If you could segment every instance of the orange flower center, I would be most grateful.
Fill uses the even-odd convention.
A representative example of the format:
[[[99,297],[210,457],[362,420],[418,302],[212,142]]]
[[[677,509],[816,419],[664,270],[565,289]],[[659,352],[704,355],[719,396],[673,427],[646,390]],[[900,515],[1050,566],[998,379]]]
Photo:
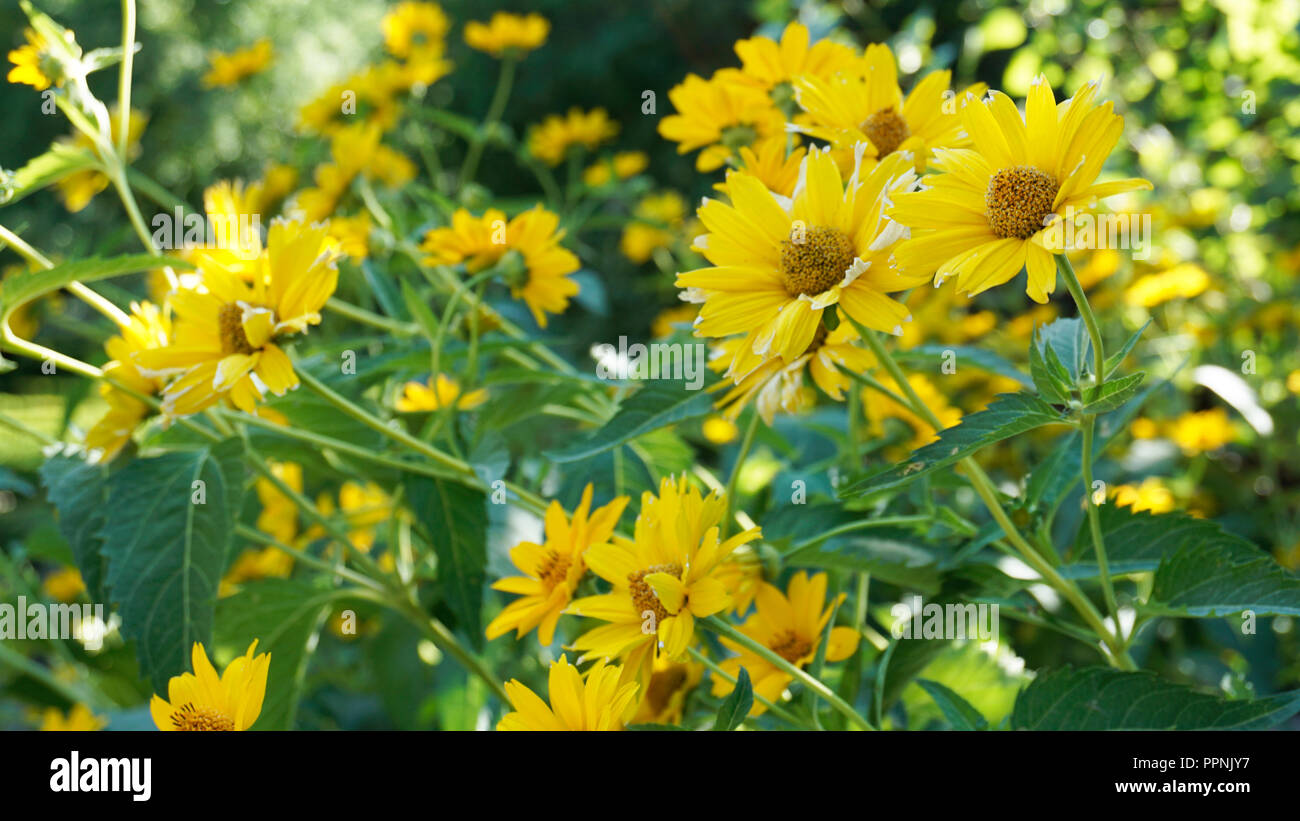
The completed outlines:
[[[238,305],[231,302],[222,306],[218,315],[218,323],[223,355],[230,355],[236,353],[248,355],[253,353],[255,349],[251,345],[247,337],[242,324],[243,309]]]
[[[879,157],[883,157],[895,151],[903,141],[910,137],[910,130],[905,120],[892,106],[880,110],[870,115],[862,124],[862,130],[876,149]]]
[[[856,256],[852,242],[847,235],[835,228],[815,226],[781,243],[781,274],[787,293],[791,296],[820,294],[842,281],[847,270],[852,264]]]
[[[998,171],[991,179],[985,198],[989,222],[994,234],[1003,239],[1011,238],[1028,239],[1044,227],[1044,219],[1051,215],[1059,185],[1053,176],[1032,166],[1016,166]]]
[[[792,664],[798,664],[799,660],[807,656],[813,650],[810,642],[802,638],[792,631],[787,631],[774,638],[770,645],[770,649],[775,653]]]
[[[171,720],[176,730],[185,731],[232,731],[236,728],[233,719],[214,709],[205,707],[196,707],[192,704],[188,703],[172,713]]]
[[[565,581],[572,562],[568,557],[560,556],[555,550],[549,550],[546,561],[539,570],[539,577],[548,590],[554,590],[560,583]]]
[[[654,612],[656,620],[656,626],[671,615],[665,609],[651,586],[643,580],[646,575],[657,573],[666,573],[680,579],[682,575],[682,567],[675,563],[655,565],[643,570],[629,574],[629,585],[634,606],[638,614]]]

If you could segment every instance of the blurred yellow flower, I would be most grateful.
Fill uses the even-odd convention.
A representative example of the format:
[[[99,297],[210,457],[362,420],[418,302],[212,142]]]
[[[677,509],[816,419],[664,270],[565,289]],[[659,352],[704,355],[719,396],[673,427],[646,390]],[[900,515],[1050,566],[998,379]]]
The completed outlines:
[[[619,248],[621,253],[636,265],[647,262],[657,248],[668,247],[674,238],[674,230],[679,229],[687,210],[686,202],[677,192],[669,190],[656,194],[648,194],[639,201],[633,212],[634,219],[628,222],[621,235]]]
[[[652,337],[657,339],[671,336],[676,330],[674,326],[679,325],[690,326],[700,311],[695,304],[685,303],[663,310],[653,320],[651,326]]]
[[[798,146],[796,137],[789,138],[797,144],[791,152],[786,153],[787,135],[780,134],[758,140],[753,147],[744,145],[738,149],[736,169],[727,169],[726,181],[715,184],[714,189],[729,195],[729,182],[734,173],[742,171],[757,178],[771,191],[784,197],[791,197],[798,181],[803,158],[807,149]]]
[[[445,47],[444,38],[450,27],[450,22],[440,5],[430,2],[414,2],[409,0],[400,3],[382,19],[381,25],[386,47],[390,53],[403,59],[422,52],[442,53]]]
[[[461,410],[470,410],[483,404],[488,398],[487,389],[478,389],[463,393],[457,380],[443,374],[439,374],[427,383],[412,381],[405,384],[402,396],[398,397],[395,403],[396,409],[401,412],[420,412],[438,410],[447,407],[453,403]]]
[[[596,108],[584,113],[580,108],[574,107],[565,115],[550,115],[530,130],[527,141],[529,153],[550,166],[557,166],[567,157],[571,149],[580,146],[590,151],[616,135],[620,126],[610,119],[604,109]]]
[[[702,425],[702,434],[707,441],[715,445],[725,445],[735,440],[739,434],[739,429],[734,421],[724,416],[715,414],[707,418]]]
[[[365,259],[369,252],[369,238],[371,227],[371,220],[368,213],[363,212],[351,217],[332,217],[329,223],[329,235],[339,252],[358,262]]]
[[[1150,308],[1178,298],[1188,299],[1199,295],[1209,287],[1210,281],[1208,273],[1196,263],[1180,263],[1168,270],[1144,276],[1136,280],[1124,293],[1124,300],[1128,305]]]
[[[55,184],[56,192],[69,212],[75,213],[81,211],[93,197],[108,186],[109,178],[99,170],[83,169],[59,179]],[[129,114],[127,129],[128,153],[130,159],[139,154],[140,148],[139,142],[147,122],[145,115],[133,109]],[[94,152],[94,144],[85,134],[78,132],[70,138],[63,138],[58,141],[63,145],[76,149]],[[111,140],[116,143],[120,130],[120,116],[115,108],[110,115]]]
[[[550,705],[518,680],[511,680],[504,685],[513,710],[502,717],[497,726],[498,731],[606,731],[623,729],[625,715],[632,708],[638,690],[636,683],[621,683],[621,667],[599,662],[590,669],[585,677],[562,655],[550,668],[549,683]]]
[[[856,58],[853,48],[825,39],[809,46],[810,38],[808,29],[800,23],[792,22],[784,29],[779,43],[769,38],[758,36],[736,42],[734,49],[742,64],[737,80],[753,84],[765,90],[770,90],[783,83],[790,83],[801,76],[828,77],[851,67]]]
[[[74,567],[69,567],[60,568],[46,576],[42,582],[42,590],[50,597],[64,603],[74,601],[85,588],[84,581],[79,571]]]
[[[162,391],[164,380],[143,371],[135,360],[136,355],[146,351],[163,349],[172,343],[172,320],[166,311],[148,302],[132,303],[128,323],[119,327],[119,333],[105,342],[105,350],[111,358],[103,369],[106,376],[139,394],[151,396]],[[152,410],[146,403],[115,387],[106,380],[99,384],[100,396],[109,404],[109,410],[87,433],[85,441],[87,449],[100,451],[99,461],[108,461],[114,458],[130,440],[137,426]]]
[[[107,719],[95,715],[86,705],[78,703],[73,705],[66,715],[60,712],[57,708],[49,707],[44,710],[39,731],[98,731],[103,729],[108,723]]]
[[[636,151],[616,152],[611,158],[606,158],[590,166],[584,171],[583,178],[584,183],[591,187],[599,187],[607,184],[612,180],[610,170],[612,165],[614,177],[621,180],[627,179],[640,173],[648,167],[649,159],[645,152]]]
[[[677,112],[660,120],[659,132],[664,138],[678,143],[678,154],[685,154],[696,149],[704,149],[697,158],[696,169],[702,172],[714,171],[743,146],[751,146],[761,138],[783,134],[785,123],[783,116],[763,90],[717,78],[707,80],[690,73],[683,81],[669,91],[669,97]]]
[[[465,23],[464,40],[471,48],[488,53],[498,58],[511,54],[517,58],[545,44],[551,26],[547,19],[534,12],[525,16],[496,11],[487,24],[476,21]]]
[[[186,672],[169,680],[167,700],[155,694],[150,702],[150,711],[157,727],[165,731],[219,731],[248,730],[256,721],[262,709],[271,657],[269,653],[253,656],[258,642],[254,640],[244,655],[234,658],[219,677],[209,660],[202,643],[194,643],[191,655],[193,673]]]
[[[908,450],[914,450],[936,439],[938,434],[934,427],[915,413],[909,405],[901,404],[890,397],[873,388],[863,388],[862,398],[864,410],[873,433],[879,435],[884,433],[884,420],[892,418],[905,422],[915,434],[907,444]],[[959,409],[950,405],[945,397],[926,376],[911,373],[906,379],[925,405],[934,413],[946,429],[960,423],[962,415]],[[898,384],[887,375],[882,374],[877,376],[881,385],[897,393],[901,393]]]
[[[27,43],[8,53],[8,58],[15,66],[7,73],[7,81],[16,84],[28,84],[40,92],[48,88],[55,82],[51,75],[62,85],[61,73],[49,58],[47,44],[43,36],[28,27],[24,32]]]
[[[264,71],[273,60],[273,52],[270,40],[262,37],[250,46],[227,53],[215,51],[209,55],[210,68],[201,81],[204,88],[225,87],[234,85],[246,78]]]
[[[1235,440],[1234,431],[1225,409],[1217,407],[1209,410],[1185,413],[1170,425],[1170,438],[1188,455],[1194,455],[1204,452],[1216,450]]]
[[[633,724],[651,723],[656,724],[679,724],[682,718],[685,699],[702,681],[704,665],[694,661],[675,662],[663,656],[655,661],[649,682],[632,721]]]
[[[1175,503],[1172,493],[1158,478],[1148,477],[1137,486],[1127,484],[1116,486],[1112,491],[1115,504],[1121,507],[1129,507],[1135,512],[1165,513],[1175,510]]]

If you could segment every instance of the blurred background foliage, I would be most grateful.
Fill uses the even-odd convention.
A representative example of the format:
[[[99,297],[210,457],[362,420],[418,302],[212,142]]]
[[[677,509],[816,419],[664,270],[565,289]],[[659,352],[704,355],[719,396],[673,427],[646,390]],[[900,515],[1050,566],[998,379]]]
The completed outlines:
[[[1145,489],[1152,509],[1187,508],[1253,540],[1293,570],[1300,566],[1300,286],[1300,4],[1294,0],[1035,0],[1025,3],[847,0],[841,4],[782,0],[546,0],[484,4],[449,0],[442,4],[456,25],[498,10],[540,12],[553,22],[549,42],[523,64],[505,121],[519,134],[542,117],[575,106],[604,108],[622,125],[616,149],[646,151],[655,183],[696,202],[713,183],[655,133],[659,117],[672,112],[666,93],[690,71],[703,75],[737,63],[731,44],[755,33],[777,38],[785,23],[796,18],[820,35],[855,43],[888,42],[898,58],[904,89],[929,70],[952,68],[956,89],[981,80],[1020,99],[1040,71],[1062,97],[1095,78],[1127,122],[1114,173],[1149,177],[1156,189],[1117,206],[1153,215],[1154,246],[1148,260],[1099,252],[1075,261],[1114,341],[1154,320],[1137,352],[1149,374],[1168,381],[1099,470],[1107,483]],[[305,177],[328,150],[324,140],[300,137],[294,126],[299,106],[368,62],[382,48],[379,21],[389,4],[377,0],[141,1],[134,105],[150,115],[137,166],[196,209],[204,187],[223,177],[256,178],[271,161],[293,164]],[[302,709],[304,726],[433,726],[430,711],[402,714],[412,702],[383,688],[410,686],[415,701],[463,699],[464,715],[439,720],[469,727],[486,693],[456,670],[430,687],[421,682],[427,668],[365,685],[374,663],[414,665],[396,625],[387,625],[366,648],[326,640]],[[1177,680],[1221,687],[1229,693],[1272,692],[1300,684],[1300,655],[1291,619],[1280,618],[1247,637],[1230,620],[1166,621],[1148,635],[1147,666]],[[558,339],[645,338],[657,311],[676,305],[671,275],[654,262],[637,265],[618,254],[618,230],[583,232],[582,263],[604,285],[551,328]],[[73,215],[48,191],[3,211],[3,220],[57,259],[131,251],[137,246],[115,198],[105,195]],[[1063,292],[1047,308],[1033,310],[1016,287],[948,302],[906,342],[979,342],[1022,362],[1032,322],[1072,311]],[[97,417],[101,407],[85,379],[42,377],[31,362],[0,378],[2,409],[53,435]],[[8,496],[0,539],[58,542],[44,507],[11,503],[30,494],[40,445],[8,434],[0,437],[0,483]],[[17,168],[70,131],[62,117],[41,115],[39,94],[5,83],[0,90],[0,167]],[[495,61],[464,46],[455,27],[448,40],[456,71],[428,91],[428,103],[474,118],[482,117],[498,75]],[[40,8],[74,30],[85,48],[115,45],[121,33],[116,0],[43,0]],[[202,89],[210,51],[242,48],[261,36],[271,38],[277,56],[271,69],[232,89]],[[38,310],[48,344],[99,362],[101,337],[85,332],[89,310],[71,300],[48,300]],[[1008,708],[1020,674],[949,655],[933,663],[929,678],[991,681],[986,707],[992,716]],[[1026,666],[1093,662],[1087,653],[1031,626],[1005,624]],[[514,163],[488,152],[480,179],[498,196],[521,195],[535,188]],[[1053,443],[1026,440],[1002,456],[1005,475],[1021,475]],[[1,46],[19,46],[25,22],[16,2],[0,5]],[[1188,413],[1226,411],[1226,422],[1198,438],[1196,420],[1176,426]],[[756,519],[776,464],[764,476],[748,477]],[[902,698],[922,724],[933,705],[913,687]],[[96,94],[112,102],[117,73],[108,70],[91,78]],[[117,688],[133,687],[130,656],[121,649]],[[987,397],[975,391],[948,399],[969,412]],[[641,114],[644,90],[657,94],[657,117]],[[1222,373],[1200,366],[1218,366],[1247,386],[1244,395]],[[398,148],[419,143],[419,134],[397,134]],[[488,656],[510,656],[513,646],[497,643]],[[952,328],[984,328],[954,340]],[[375,694],[361,700],[341,696],[357,689]],[[462,145],[445,146],[449,166]]]

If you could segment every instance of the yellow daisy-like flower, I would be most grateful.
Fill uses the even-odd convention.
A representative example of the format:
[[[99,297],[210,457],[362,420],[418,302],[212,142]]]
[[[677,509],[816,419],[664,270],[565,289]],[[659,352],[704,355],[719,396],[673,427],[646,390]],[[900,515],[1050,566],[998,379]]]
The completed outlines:
[[[1156,514],[1171,512],[1175,509],[1176,504],[1172,493],[1159,478],[1148,477],[1137,486],[1127,484],[1116,486],[1112,491],[1115,504],[1120,507],[1130,507],[1134,513],[1144,511]]]
[[[763,566],[757,551],[753,545],[741,545],[719,567],[717,574],[731,596],[733,604],[727,613],[741,617],[749,610],[763,581]]]
[[[444,38],[450,27],[450,22],[440,5],[430,2],[414,2],[409,0],[398,4],[394,10],[385,15],[381,22],[386,48],[393,55],[402,58],[407,58],[422,52],[434,51],[441,53],[445,47]]]
[[[29,28],[24,31],[26,44],[8,52],[8,58],[14,67],[7,73],[7,82],[30,85],[40,92],[55,84],[62,85],[62,77],[57,65],[49,60],[48,46],[43,36]]]
[[[678,154],[685,154],[703,148],[696,161],[697,171],[708,172],[717,169],[742,147],[751,146],[761,138],[770,137],[784,133],[785,119],[764,90],[716,77],[708,80],[690,73],[683,82],[669,90],[669,97],[677,112],[662,119],[658,129],[661,136],[678,144]]]
[[[503,212],[491,208],[480,217],[474,217],[467,209],[459,209],[452,217],[451,226],[430,230],[420,248],[430,254],[429,265],[464,263],[471,274],[501,262],[504,279],[516,299],[523,299],[540,327],[546,328],[548,314],[559,314],[566,310],[570,299],[579,292],[579,284],[567,276],[579,269],[579,258],[559,244],[566,232],[558,229],[559,217],[539,205],[507,221]]]
[[[259,260],[262,248],[260,226],[263,195],[261,184],[255,183],[245,186],[241,180],[229,181],[222,180],[204,190],[204,208],[214,244],[185,247],[179,255],[204,270],[221,269],[249,280],[261,270]]]
[[[739,428],[733,420],[722,415],[714,414],[707,418],[701,425],[701,433],[708,442],[714,445],[724,445],[736,440],[739,436]]]
[[[824,151],[811,151],[804,159],[793,199],[775,196],[758,178],[741,172],[732,176],[728,184],[732,205],[707,199],[697,214],[709,232],[695,243],[713,267],[678,274],[676,285],[688,289],[684,298],[703,303],[695,335],[718,338],[744,333],[744,344],[737,347],[727,373],[737,382],[773,356],[792,364],[810,350],[821,326],[823,312],[832,305],[866,327],[899,335],[911,315],[905,306],[885,295],[926,281],[928,276],[905,275],[894,262],[893,253],[903,233],[882,214],[892,196],[911,185],[915,174],[901,156],[878,164],[861,182],[856,171],[844,182],[834,160]]]
[[[932,72],[920,80],[905,99],[898,84],[895,58],[887,45],[874,44],[867,46],[858,72],[849,71],[833,76],[808,75],[797,78],[794,83],[796,98],[803,112],[798,129],[811,136],[830,142],[843,152],[862,141],[868,145],[867,157],[875,159],[900,151],[911,152],[919,170],[924,167],[929,151],[939,147],[961,147],[969,144],[962,123],[955,97],[949,89],[952,72],[945,70]]]
[[[1088,83],[1070,99],[1058,105],[1045,78],[1040,75],[1031,88],[1023,118],[1010,98],[995,90],[988,101],[970,101],[961,109],[964,127],[973,140],[974,149],[936,149],[936,165],[943,173],[926,178],[928,189],[900,196],[892,212],[894,219],[911,228],[911,239],[897,252],[903,266],[934,272],[936,284],[955,276],[958,290],[973,295],[1011,280],[1025,267],[1028,273],[1027,295],[1043,304],[1055,287],[1057,274],[1055,256],[1067,250],[1054,241],[1052,223],[1112,195],[1152,187],[1148,181],[1134,178],[1104,183],[1095,183],[1103,164],[1123,132],[1123,120],[1109,102],[1097,104],[1098,83]]]
[[[98,170],[82,169],[59,179],[55,184],[56,192],[69,212],[75,213],[85,208],[93,197],[108,186],[109,178]],[[142,113],[133,109],[128,116],[127,135],[129,157],[134,158],[140,151],[139,141],[147,123],[147,117]],[[60,143],[76,149],[94,151],[95,147],[91,139],[78,131],[73,137],[60,139]],[[120,116],[115,108],[110,115],[110,128],[112,141],[116,143],[120,129]]]
[[[759,140],[753,147],[743,145],[738,151],[736,169],[728,169],[726,174],[727,180],[714,185],[714,189],[729,196],[728,184],[734,173],[744,172],[756,177],[771,191],[787,198],[791,196],[799,179],[802,162],[807,149],[797,145],[787,154],[786,148],[787,138],[785,134]]]
[[[220,583],[218,596],[223,597],[233,594],[244,581],[268,578],[286,578],[291,574],[294,564],[293,556],[274,546],[244,549],[231,565]],[[259,477],[256,484],[256,493],[262,508],[256,522],[257,529],[271,536],[283,544],[294,546],[299,535],[298,510],[295,503],[267,478]],[[270,462],[270,466],[273,474],[296,492],[302,493],[303,485],[302,465],[290,462]]]
[[[546,42],[550,29],[550,21],[535,12],[524,16],[501,12],[495,12],[487,24],[472,20],[465,25],[464,41],[472,48],[500,58],[510,53],[518,57],[538,48]]]
[[[528,147],[530,154],[550,166],[557,166],[567,157],[570,150],[578,146],[593,150],[606,141],[614,137],[619,131],[619,124],[611,120],[604,109],[596,108],[586,112],[574,106],[566,115],[550,115],[530,130],[528,137]]]
[[[685,216],[687,207],[684,199],[676,191],[665,191],[661,193],[647,195],[639,201],[633,212],[634,219],[625,226],[620,239],[620,252],[636,265],[647,262],[657,248],[667,247],[672,243],[675,229],[679,229]]]
[[[772,585],[763,582],[756,598],[757,610],[737,629],[793,665],[803,668],[814,660],[836,604],[845,597],[841,593],[837,601],[826,605],[827,575],[821,572],[810,578],[801,570],[790,579],[787,595]],[[742,667],[748,672],[755,694],[776,703],[794,678],[764,658],[724,637],[721,642],[739,656],[721,661],[720,668],[734,678]],[[859,633],[850,627],[832,627],[825,656],[828,662],[842,661],[852,655],[859,642]],[[715,675],[712,688],[713,696],[725,696],[734,689],[734,684]],[[757,716],[765,712],[766,706],[756,699],[748,715]]]
[[[262,272],[249,281],[219,269],[202,271],[201,288],[176,290],[169,298],[177,316],[173,346],[133,353],[137,366],[151,375],[179,374],[164,390],[162,405],[165,414],[193,415],[226,397],[238,408],[253,414],[267,391],[279,397],[299,384],[288,355],[276,344],[277,339],[304,332],[321,321],[320,311],[336,287],[338,274],[334,258],[327,248],[327,226],[276,219],[270,227]]]
[[[80,572],[74,567],[61,568],[45,577],[42,582],[42,590],[50,597],[65,603],[74,601],[86,588]]]
[[[264,71],[270,64],[273,58],[273,49],[269,39],[261,38],[252,45],[229,53],[213,52],[209,55],[210,68],[200,81],[205,88],[226,87],[234,85],[246,78]]]
[[[681,722],[686,698],[701,682],[705,666],[695,661],[676,662],[662,656],[655,661],[649,682],[632,721],[633,724],[651,723],[656,724],[677,724]]]
[[[292,166],[278,163],[273,163],[267,167],[260,181],[256,183],[260,188],[261,195],[258,202],[258,213],[265,217],[270,215],[273,208],[283,200],[294,188],[298,180],[298,170]]]
[[[454,404],[459,410],[469,410],[481,406],[488,398],[488,392],[485,388],[463,392],[458,382],[449,376],[440,373],[426,383],[411,381],[404,386],[403,393],[395,402],[396,409],[400,412],[420,412],[440,410]]]
[[[150,702],[150,711],[157,727],[165,731],[219,731],[248,730],[256,721],[262,709],[271,654],[253,655],[258,642],[254,639],[245,655],[234,658],[219,677],[209,660],[202,644],[196,642],[192,649],[193,673],[184,673],[169,680],[167,700],[155,694]]]
[[[770,90],[784,83],[790,83],[800,76],[829,77],[850,67],[856,59],[854,50],[847,46],[824,39],[809,47],[810,37],[808,29],[800,23],[792,22],[785,28],[779,43],[766,37],[755,37],[737,42],[733,48],[743,64],[740,73],[742,81],[751,83],[765,90]]]
[[[638,687],[634,682],[621,683],[621,667],[596,663],[584,677],[563,655],[551,665],[548,686],[550,697],[550,705],[518,680],[512,680],[503,685],[514,710],[502,717],[497,726],[498,731],[606,731],[623,729],[625,715],[633,706]]]
[[[915,434],[906,446],[910,451],[936,440],[938,433],[932,425],[913,411],[908,405],[900,404],[890,397],[873,388],[863,388],[862,396],[864,412],[874,435],[881,435],[884,431],[884,420],[892,418],[905,422]],[[948,404],[947,400],[928,378],[919,374],[909,374],[907,381],[924,403],[935,415],[946,429],[960,423],[962,415],[960,410]],[[890,377],[882,374],[877,377],[882,386],[901,394],[898,384]]]
[[[1195,263],[1185,262],[1174,266],[1166,270],[1140,277],[1124,291],[1124,300],[1126,304],[1147,308],[1154,307],[1174,299],[1189,299],[1198,296],[1210,286],[1210,276],[1203,268]]]
[[[586,571],[584,555],[591,545],[607,542],[628,502],[628,497],[618,497],[606,505],[591,512],[593,486],[588,484],[571,518],[567,517],[559,502],[552,500],[545,518],[546,541],[541,545],[525,541],[510,549],[511,561],[526,575],[503,578],[493,584],[492,588],[521,596],[507,606],[486,628],[487,639],[494,639],[514,629],[518,640],[537,627],[539,640],[544,646],[552,643],[558,618],[569,604],[573,593]]]
[[[1235,433],[1225,408],[1217,407],[1203,411],[1186,413],[1174,421],[1170,427],[1170,438],[1188,455],[1195,455],[1206,452],[1217,450],[1234,441]]]
[[[95,715],[85,704],[76,704],[65,714],[53,707],[46,708],[43,713],[39,731],[98,731],[103,729],[108,723],[107,719]]]
[[[706,497],[684,479],[663,478],[658,496],[645,491],[632,540],[615,536],[611,542],[591,546],[585,555],[588,568],[613,586],[613,592],[576,599],[565,612],[609,622],[578,637],[571,647],[584,653],[583,658],[622,659],[627,667],[626,675],[646,686],[657,654],[680,660],[695,636],[695,620],[726,611],[733,602],[720,576],[720,567],[733,551],[762,535],[756,527],[721,541],[719,527],[726,510],[726,500],[715,491]]]
[[[371,220],[368,213],[362,212],[355,216],[349,217],[333,217],[329,224],[329,235],[339,252],[358,262],[365,259],[369,252],[369,238],[371,227]]]
[[[598,187],[608,184],[614,178],[621,180],[630,178],[642,172],[648,167],[649,158],[644,152],[636,151],[616,152],[612,158],[605,159],[590,166],[583,172],[583,182],[590,187]],[[611,178],[611,166],[614,172]]]
[[[349,529],[349,541],[362,552],[370,552],[377,538],[378,526],[392,519],[394,509],[393,500],[377,483],[348,481],[340,487],[338,495],[338,508],[342,513]],[[317,510],[326,515],[333,515],[335,509],[330,494],[324,493],[317,498]],[[325,531],[318,526],[304,534],[304,538],[315,539],[325,536]],[[391,560],[391,555],[386,553],[384,560]],[[385,562],[381,560],[381,568],[387,569]]]
[[[163,381],[141,371],[135,359],[137,353],[165,348],[172,340],[172,321],[164,310],[148,302],[132,303],[128,323],[119,328],[119,333],[105,342],[105,349],[112,360],[104,366],[104,374],[140,394],[153,395],[162,390]],[[141,421],[151,413],[151,408],[144,402],[104,381],[99,386],[100,395],[109,404],[109,410],[87,433],[85,442],[87,449],[100,451],[99,461],[108,461],[114,458],[128,442]]]

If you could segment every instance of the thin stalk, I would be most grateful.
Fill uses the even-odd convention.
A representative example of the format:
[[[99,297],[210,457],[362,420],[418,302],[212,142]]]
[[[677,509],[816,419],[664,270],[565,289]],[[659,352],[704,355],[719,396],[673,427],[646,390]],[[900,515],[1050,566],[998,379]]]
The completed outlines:
[[[459,176],[462,185],[474,179],[488,135],[495,127],[502,116],[512,88],[517,59],[507,56],[503,58],[496,88],[487,113],[482,125],[478,132],[478,138],[471,142]]]
[[[738,451],[726,486],[725,495],[726,512],[721,524],[720,539],[725,540],[730,533],[733,523],[733,512],[735,504],[736,490],[741,469],[747,457],[752,445],[760,419],[758,412],[754,410]]]
[[[756,692],[753,695],[755,699],[765,706],[766,710],[774,716],[800,729],[811,729],[809,722],[801,720],[796,716],[777,705],[760,694]],[[727,673],[718,665],[694,647],[688,647],[689,654],[697,661],[702,664],[718,677],[730,683],[734,686],[737,682],[737,678]]]
[[[372,312],[349,303],[335,297],[330,297],[325,306],[332,311],[362,324],[403,336],[411,336],[419,333],[420,329],[417,324],[398,321]]]
[[[388,593],[387,589],[377,582],[344,566],[337,565],[285,544],[272,536],[247,525],[239,524],[236,528],[236,534],[246,539],[281,550],[303,564],[318,569],[381,593]]]

